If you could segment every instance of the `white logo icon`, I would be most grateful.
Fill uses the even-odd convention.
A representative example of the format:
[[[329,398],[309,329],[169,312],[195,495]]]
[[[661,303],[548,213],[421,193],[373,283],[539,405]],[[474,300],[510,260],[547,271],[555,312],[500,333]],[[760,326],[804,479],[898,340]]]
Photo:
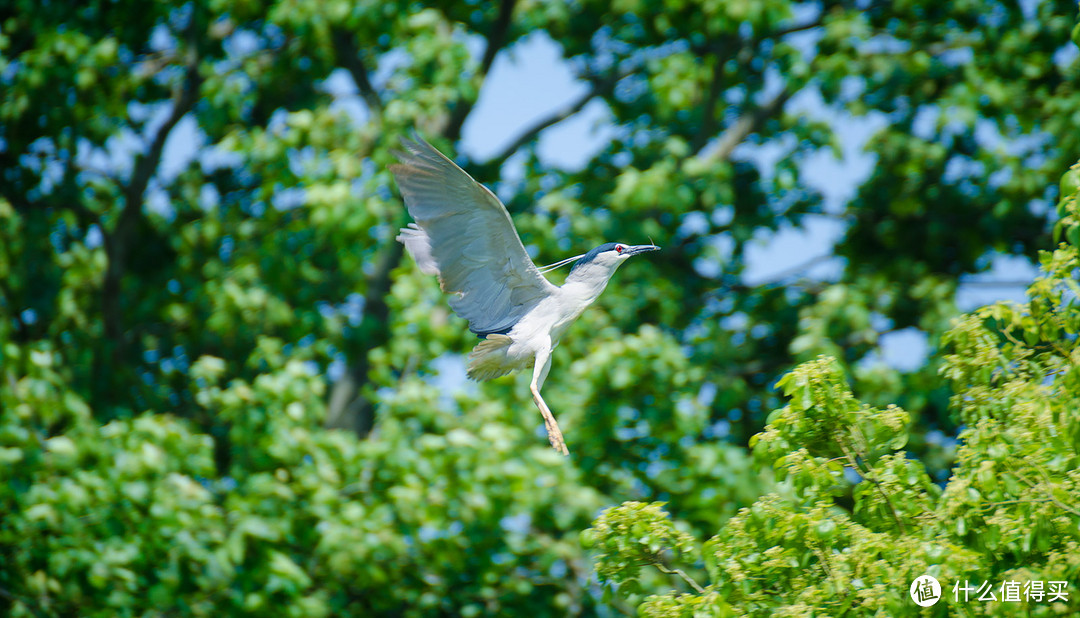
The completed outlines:
[[[927,607],[932,606],[937,603],[941,595],[941,588],[937,579],[930,575],[924,575],[915,579],[910,586],[909,592],[912,599],[916,604],[922,607]]]

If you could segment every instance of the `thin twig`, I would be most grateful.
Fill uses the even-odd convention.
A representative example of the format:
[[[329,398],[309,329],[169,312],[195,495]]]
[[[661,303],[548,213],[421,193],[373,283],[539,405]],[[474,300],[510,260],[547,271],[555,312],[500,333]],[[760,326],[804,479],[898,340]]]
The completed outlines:
[[[1013,465],[1006,459],[1006,464],[1010,467],[1019,480],[1032,489],[1043,493],[1050,502],[1062,509],[1074,515],[1080,517],[1080,511],[1061,502],[1051,493],[1049,487],[1054,485],[1053,481],[1049,476],[1041,467],[1034,464],[1028,464],[1032,469],[1042,477],[1045,485],[1041,486],[1034,483],[1023,476],[1022,471],[1018,466]]]
[[[705,594],[705,589],[701,586],[692,578],[679,568],[670,569],[661,563],[655,561],[654,566],[663,573],[678,575],[699,594]]]
[[[854,469],[873,484],[884,499],[901,533],[906,535],[906,528],[901,519],[899,513],[889,497],[888,493],[884,491],[883,487],[871,468],[860,466],[856,458],[847,445],[842,442],[838,442],[848,461]]]
[[[1015,499],[984,503],[978,506],[979,508],[985,510],[1007,505],[1014,504],[1052,504],[1054,500],[1047,498],[1030,498],[1028,499]]]
[[[808,544],[821,563],[827,578],[834,580],[838,592],[846,588],[843,581],[833,570],[824,549],[821,548],[817,542],[808,538]]]

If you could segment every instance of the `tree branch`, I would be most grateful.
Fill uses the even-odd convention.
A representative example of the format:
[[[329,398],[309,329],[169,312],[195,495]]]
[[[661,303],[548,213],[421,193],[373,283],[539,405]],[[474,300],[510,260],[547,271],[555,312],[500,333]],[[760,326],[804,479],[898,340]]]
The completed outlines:
[[[824,16],[822,15],[810,21],[785,28],[782,28],[764,35],[759,39],[762,40],[768,38],[777,38],[798,32],[815,28],[824,24]]]
[[[124,205],[113,229],[108,231],[102,226],[107,265],[103,289],[102,306],[105,334],[107,339],[120,346],[123,332],[121,314],[122,300],[121,282],[142,211],[143,199],[147,188],[159,165],[167,138],[180,119],[191,110],[196,102],[202,79],[198,71],[198,59],[193,49],[189,54],[184,80],[174,93],[170,113],[154,135],[146,151],[136,156],[131,177],[122,188]]]
[[[1034,282],[1031,280],[1024,281],[1020,280],[1011,281],[1007,280],[976,280],[972,281],[958,280],[958,287],[1018,287],[1027,288]]]
[[[526,144],[535,139],[540,132],[578,113],[594,98],[601,93],[597,88],[593,88],[577,99],[561,109],[554,112],[547,117],[539,121],[525,131],[515,140],[496,155],[482,165],[488,165],[504,161]]]
[[[618,82],[632,73],[632,71],[623,71],[604,79],[593,80],[593,87],[576,100],[569,103],[562,108],[553,112],[548,116],[540,120],[526,130],[510,144],[497,154],[481,165],[486,166],[504,161],[515,153],[522,147],[537,137],[540,132],[571,117],[579,112],[593,99],[604,94],[612,89]]]
[[[721,43],[714,57],[715,64],[708,92],[702,108],[703,117],[700,130],[695,136],[690,148],[696,153],[704,147],[717,128],[716,109],[717,103],[723,90],[722,85],[725,65],[727,58],[724,50],[725,46]]]
[[[487,43],[478,73],[480,82],[476,92],[480,92],[484,79],[491,67],[498,52],[506,45],[516,0],[502,0],[499,7],[499,13],[487,37]],[[476,102],[463,99],[458,99],[451,112],[449,120],[443,133],[444,137],[456,142],[460,138],[461,128]]]
[[[367,69],[354,42],[352,34],[341,28],[334,27],[332,31],[332,41],[339,63],[349,72],[366,104],[373,115],[381,117],[383,110],[383,103],[378,93],[370,82]]]
[[[753,34],[747,37],[738,37],[737,46],[739,50],[757,45],[765,41],[784,37],[788,35],[822,26],[825,18],[823,14],[810,21],[762,33],[758,35]],[[692,51],[701,56],[717,51],[725,43],[714,40],[710,40],[690,46]]]
[[[482,59],[480,73],[485,76],[490,69],[499,50],[505,46],[513,11],[517,0],[501,0],[498,16],[488,37],[488,42]]]
[[[389,341],[389,308],[386,302],[392,282],[390,274],[400,263],[403,256],[403,244],[392,239],[384,250],[374,272],[369,279],[364,299],[363,316],[357,337],[362,343],[345,375],[335,383],[331,391],[325,427],[331,429],[349,429],[364,438],[374,426],[374,403],[363,391],[370,370],[369,353]]]
[[[726,129],[716,141],[715,145],[706,152],[702,152],[698,156],[703,163],[712,163],[729,160],[734,149],[750,135],[759,130],[766,120],[778,113],[793,93],[790,88],[786,87],[771,100],[765,104],[740,116],[737,121]]]
[[[759,283],[747,284],[750,287],[761,287],[761,286],[778,284],[791,277],[799,274],[819,264],[824,263],[832,259],[838,257],[833,253],[826,253],[814,257],[780,272]]]

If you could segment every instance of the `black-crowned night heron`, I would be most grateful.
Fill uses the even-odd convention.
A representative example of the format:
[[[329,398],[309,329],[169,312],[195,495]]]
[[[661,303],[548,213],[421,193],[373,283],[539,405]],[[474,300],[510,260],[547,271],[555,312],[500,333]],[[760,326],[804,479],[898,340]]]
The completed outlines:
[[[442,291],[450,295],[449,304],[455,313],[469,322],[469,329],[483,339],[469,355],[468,377],[478,380],[491,380],[519,369],[534,368],[530,387],[534,401],[543,416],[551,445],[565,455],[569,453],[559,428],[540,391],[550,368],[552,351],[574,320],[600,295],[617,268],[630,256],[660,249],[654,245],[603,244],[584,254],[557,262],[544,270],[575,262],[562,287],[551,284],[529,258],[505,207],[495,195],[417,135],[416,141],[402,140],[406,151],[394,153],[402,163],[390,167],[402,192],[406,207],[416,223],[402,229],[397,240],[403,243],[423,273],[437,275]]]

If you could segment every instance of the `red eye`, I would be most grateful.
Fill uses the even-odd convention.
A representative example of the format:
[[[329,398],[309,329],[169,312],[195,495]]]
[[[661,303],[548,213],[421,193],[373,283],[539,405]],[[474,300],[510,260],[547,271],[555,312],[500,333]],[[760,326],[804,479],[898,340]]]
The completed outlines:
[[[624,247],[621,245],[617,245],[615,248],[617,253],[621,254],[624,250]]]

